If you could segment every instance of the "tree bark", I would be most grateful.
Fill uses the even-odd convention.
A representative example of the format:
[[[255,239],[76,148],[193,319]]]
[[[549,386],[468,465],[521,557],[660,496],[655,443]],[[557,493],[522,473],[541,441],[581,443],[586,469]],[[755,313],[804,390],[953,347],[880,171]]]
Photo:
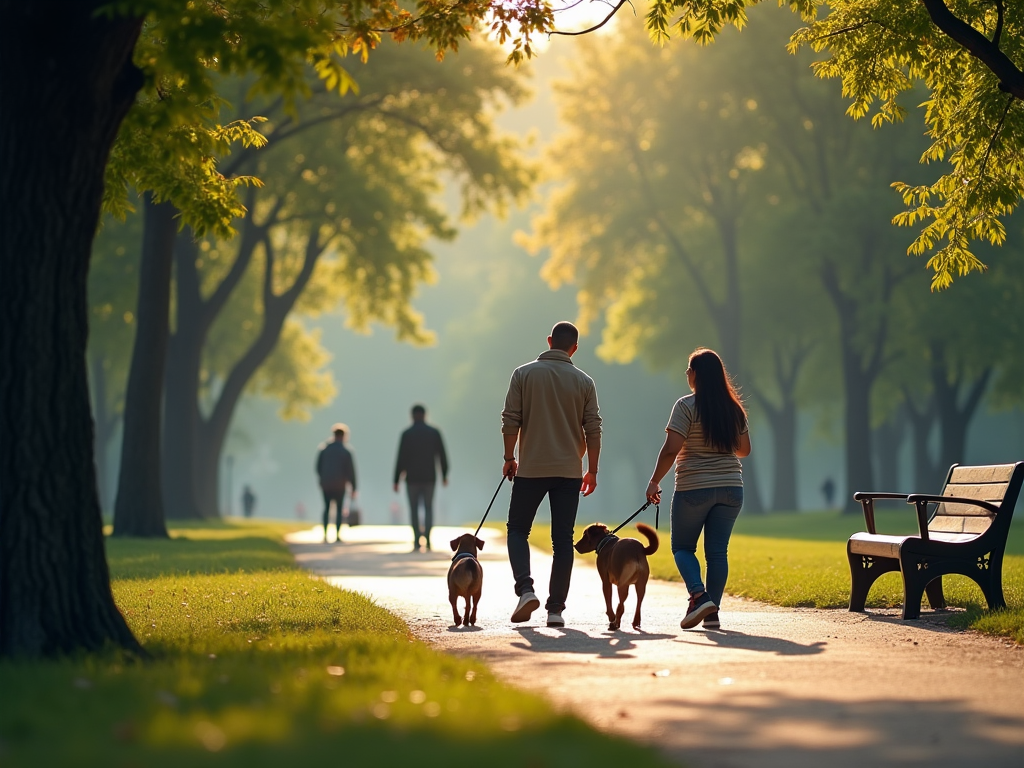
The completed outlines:
[[[839,339],[841,368],[844,387],[845,468],[846,494],[842,508],[844,514],[858,514],[861,506],[851,498],[855,492],[876,490],[871,458],[871,396],[873,386],[881,369],[882,349],[886,333],[885,322],[880,324],[871,349],[865,354],[858,350],[855,342],[858,330],[858,303],[856,297],[848,295],[841,287],[835,265],[826,260],[821,273],[822,282],[836,310],[839,323]]]
[[[906,431],[906,420],[902,410],[898,410],[892,417],[874,430],[875,454],[877,464],[879,489],[884,492],[900,492],[900,477],[899,454],[905,439]]]
[[[199,441],[198,432],[200,420],[199,399],[202,350],[208,328],[201,296],[196,261],[198,251],[190,230],[178,233],[174,247],[176,291],[175,329],[169,344],[165,397],[165,423],[163,449],[164,495],[166,512],[169,519],[201,519],[207,516],[200,508],[196,493],[197,466],[199,462]]]
[[[940,430],[939,468],[944,470],[955,463],[963,463],[966,459],[966,445],[967,431],[987,388],[992,372],[992,366],[987,367],[972,381],[968,382],[966,374],[959,370],[951,377],[945,361],[944,348],[939,342],[932,344],[932,362],[931,373]],[[962,391],[966,386],[966,394],[962,396]]]
[[[96,3],[21,3],[8,0],[0,5],[0,211],[0,442],[0,657],[33,657],[98,649],[110,644],[137,651],[139,646],[116,607],[110,589],[97,491],[86,359],[88,324],[87,278],[91,245],[98,224],[106,161],[120,125],[143,81],[131,58],[143,19],[110,19],[95,15]]]
[[[905,391],[904,395],[905,411],[911,426],[914,467],[914,482],[913,493],[938,493],[941,489],[942,476],[940,476],[939,462],[931,460],[930,451],[930,439],[936,419],[936,409],[934,395],[929,396],[924,406],[919,409],[914,403],[910,393]]]
[[[137,309],[136,313],[137,327],[126,389],[122,449],[117,498],[115,504],[113,536],[167,537],[161,486],[160,439],[163,386],[169,331],[169,315],[173,243],[177,224],[175,207],[169,202],[155,203],[150,192],[144,195],[144,226]]]

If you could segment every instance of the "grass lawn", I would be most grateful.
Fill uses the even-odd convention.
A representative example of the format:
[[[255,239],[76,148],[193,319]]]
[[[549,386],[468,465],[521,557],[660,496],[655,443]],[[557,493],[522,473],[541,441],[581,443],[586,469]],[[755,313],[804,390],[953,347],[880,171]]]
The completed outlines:
[[[328,586],[297,569],[280,539],[288,526],[264,523],[222,523],[175,528],[172,541],[107,540],[116,601],[152,659],[139,662],[115,651],[47,662],[0,662],[0,767],[101,766],[105,767],[346,765],[357,766],[447,766],[465,759],[488,766],[553,766],[560,764],[659,766],[667,764],[651,750],[597,732],[577,719],[554,712],[544,700],[497,682],[481,662],[442,655],[413,638],[403,621],[363,597]]]
[[[740,517],[730,544],[730,572],[727,592],[778,605],[845,609],[849,600],[850,578],[845,543],[851,534],[864,529],[863,516],[824,512]],[[992,613],[981,609],[985,602],[979,587],[963,576],[947,576],[942,580],[948,604],[969,609],[951,619],[957,625],[1012,638],[1024,645],[1024,520],[1017,518],[1011,528],[1003,570],[1004,594],[1009,608]],[[662,511],[661,549],[651,557],[652,575],[658,579],[681,581],[670,551],[667,509]],[[899,573],[882,575],[871,590],[868,607],[897,607],[902,605],[902,585]],[[906,510],[876,510],[878,532],[896,534],[916,532],[916,517],[912,509]],[[530,539],[539,546],[549,546],[550,527],[537,525]],[[643,539],[630,525],[619,534]],[[645,513],[641,520],[653,524],[653,513]],[[579,536],[586,525],[579,524],[576,532]],[[594,555],[579,556],[593,561]],[[698,556],[702,559],[699,543]]]

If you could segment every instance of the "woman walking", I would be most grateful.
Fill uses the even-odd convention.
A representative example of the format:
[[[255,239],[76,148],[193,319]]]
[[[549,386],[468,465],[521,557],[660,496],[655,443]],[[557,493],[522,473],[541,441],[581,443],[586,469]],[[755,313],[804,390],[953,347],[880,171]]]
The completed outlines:
[[[703,621],[705,629],[720,629],[719,608],[728,575],[728,543],[743,502],[742,470],[739,458],[749,455],[751,449],[745,410],[717,353],[707,348],[699,348],[690,355],[686,376],[692,393],[681,398],[674,404],[666,430],[666,436],[646,493],[648,501],[661,503],[660,482],[675,461],[675,489],[671,509],[671,545],[676,565],[691,596],[681,628],[693,628]],[[707,571],[706,585],[702,580],[700,564],[695,554],[698,540],[703,530]]]

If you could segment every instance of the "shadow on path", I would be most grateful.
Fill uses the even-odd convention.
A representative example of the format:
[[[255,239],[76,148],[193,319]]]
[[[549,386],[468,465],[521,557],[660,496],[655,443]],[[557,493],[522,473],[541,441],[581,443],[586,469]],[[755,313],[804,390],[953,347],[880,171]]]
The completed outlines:
[[[576,629],[560,628],[517,627],[515,631],[519,632],[525,642],[511,642],[512,647],[540,653],[559,653],[592,654],[601,658],[624,659],[635,657],[628,651],[637,650],[636,641],[659,640],[670,639],[675,636],[667,634],[608,632],[596,637]]]
[[[806,645],[783,639],[763,636],[751,635],[733,630],[696,630],[691,634],[701,636],[723,648],[746,650],[771,653],[787,656],[798,655],[814,655],[822,653],[825,649],[827,642],[823,641],[814,642]],[[676,640],[677,642],[694,645],[706,645],[702,642],[697,643],[687,640],[685,636]]]
[[[713,740],[694,740],[682,748],[674,747],[669,752],[695,765],[758,765],[770,768],[798,765],[926,766],[936,768],[983,765],[987,768],[1020,768],[1024,754],[1024,740],[1019,717],[978,712],[956,698],[927,701],[884,698],[855,701],[790,696],[780,691],[738,692],[710,707],[681,706],[678,697],[654,700],[654,710],[646,724],[655,733],[679,733],[698,724],[705,734],[714,733]]]

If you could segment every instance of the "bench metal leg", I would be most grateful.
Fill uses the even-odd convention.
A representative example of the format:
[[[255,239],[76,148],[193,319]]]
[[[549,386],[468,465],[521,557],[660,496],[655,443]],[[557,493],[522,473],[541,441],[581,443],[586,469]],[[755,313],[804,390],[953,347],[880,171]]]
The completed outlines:
[[[938,577],[930,582],[925,589],[928,599],[930,607],[934,610],[946,609],[946,603],[944,597],[942,586],[942,578]]]
[[[971,577],[981,587],[989,610],[1001,609],[1006,607],[1002,586],[1002,553],[992,553],[979,559],[978,575]]]
[[[851,573],[851,589],[849,609],[852,612],[861,612],[865,610],[866,600],[872,586],[880,575],[899,570],[898,562],[890,558],[863,555],[847,550]]]

